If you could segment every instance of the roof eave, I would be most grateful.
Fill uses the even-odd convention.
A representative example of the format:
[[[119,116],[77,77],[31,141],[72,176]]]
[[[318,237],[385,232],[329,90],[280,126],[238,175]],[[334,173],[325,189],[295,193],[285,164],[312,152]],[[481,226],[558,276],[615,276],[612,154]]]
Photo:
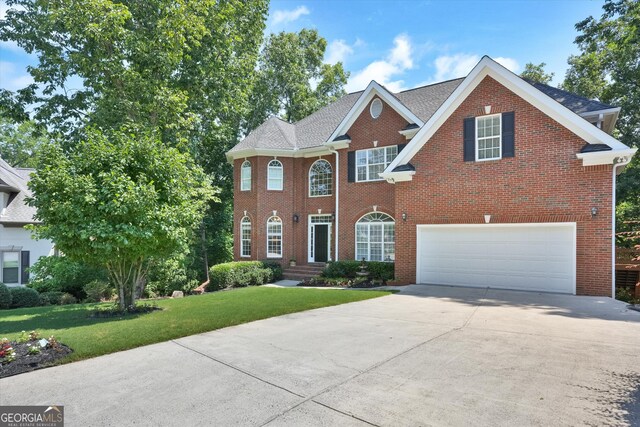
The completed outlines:
[[[401,171],[397,172],[385,172],[378,174],[389,183],[396,184],[394,183],[401,182],[411,181],[416,172],[414,171]]]
[[[626,148],[628,149],[620,150],[602,151],[583,153],[577,153],[576,157],[581,160],[583,166],[609,165],[611,164],[624,163],[630,160],[637,151],[637,148]]]

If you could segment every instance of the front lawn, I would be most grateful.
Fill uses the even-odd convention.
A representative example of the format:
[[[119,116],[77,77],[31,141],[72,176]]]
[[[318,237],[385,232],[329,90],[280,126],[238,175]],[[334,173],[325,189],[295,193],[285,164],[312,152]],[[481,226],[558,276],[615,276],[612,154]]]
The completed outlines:
[[[89,318],[89,314],[98,304],[85,304],[29,308],[0,311],[0,338],[15,339],[21,331],[37,330],[43,338],[53,335],[61,342],[72,348],[74,352],[61,361],[66,362],[79,360],[159,342],[285,314],[369,299],[389,294],[389,292],[301,289],[290,289],[259,287],[251,287],[229,291],[212,293],[178,299],[158,300],[157,305],[163,310],[139,315],[131,315],[124,318]]]

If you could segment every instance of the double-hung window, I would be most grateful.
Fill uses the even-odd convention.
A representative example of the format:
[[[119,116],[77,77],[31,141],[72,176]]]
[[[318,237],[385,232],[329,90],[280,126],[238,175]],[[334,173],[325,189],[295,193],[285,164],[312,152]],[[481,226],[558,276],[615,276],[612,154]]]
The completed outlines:
[[[395,220],[390,216],[380,212],[372,212],[362,217],[356,224],[356,259],[370,261],[383,261],[390,262],[395,261]]]
[[[384,179],[379,176],[393,160],[394,160],[398,153],[398,146],[390,146],[356,151],[356,182],[373,181],[378,181]]]
[[[247,160],[242,163],[241,170],[241,191],[251,191],[251,163]]]
[[[2,268],[0,279],[0,282],[7,284],[15,284],[19,283],[19,268],[20,252],[0,252],[0,260]]]
[[[282,258],[282,222],[281,217],[273,216],[268,219],[267,224],[267,258]]]
[[[281,162],[275,159],[268,162],[267,179],[267,190],[283,190],[283,166]]]
[[[251,257],[251,222],[250,217],[246,216],[242,218],[240,226],[241,244],[241,257]]]
[[[485,160],[491,160],[500,159],[502,155],[501,150],[502,143],[501,126],[501,114],[495,114],[495,115],[476,117],[476,160],[480,161]]]

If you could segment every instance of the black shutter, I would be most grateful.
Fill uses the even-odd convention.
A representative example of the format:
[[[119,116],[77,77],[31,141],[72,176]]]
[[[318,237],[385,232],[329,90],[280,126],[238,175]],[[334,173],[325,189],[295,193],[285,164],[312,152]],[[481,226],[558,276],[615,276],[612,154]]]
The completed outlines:
[[[348,182],[355,182],[356,180],[356,171],[355,158],[356,152],[352,151],[347,153],[348,159]]]
[[[405,143],[403,144],[399,144],[397,149],[398,153],[399,153],[405,148],[407,144]]]
[[[29,281],[29,274],[28,270],[30,266],[30,252],[28,251],[22,251],[21,254],[21,276],[20,283],[23,284],[27,284]]]
[[[463,141],[464,157],[464,161],[475,161],[475,117],[470,118],[465,118],[463,126]]]
[[[514,112],[507,112],[502,114],[502,157],[515,157],[514,125]]]

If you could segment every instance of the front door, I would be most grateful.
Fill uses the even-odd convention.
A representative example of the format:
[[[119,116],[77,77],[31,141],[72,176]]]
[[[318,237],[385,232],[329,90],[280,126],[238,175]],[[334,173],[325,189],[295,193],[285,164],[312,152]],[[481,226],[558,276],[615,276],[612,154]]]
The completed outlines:
[[[326,224],[315,224],[314,227],[314,262],[326,262],[328,259],[328,236],[329,226]]]

